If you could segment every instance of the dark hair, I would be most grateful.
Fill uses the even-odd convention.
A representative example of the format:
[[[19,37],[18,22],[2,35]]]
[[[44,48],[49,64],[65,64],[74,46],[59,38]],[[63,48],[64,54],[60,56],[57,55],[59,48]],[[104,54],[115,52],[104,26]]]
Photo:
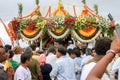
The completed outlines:
[[[26,47],[24,51],[24,53],[32,54],[32,48],[30,47]]]
[[[58,47],[58,53],[59,51],[62,55],[66,55],[66,48],[62,46]]]
[[[101,38],[97,40],[96,39],[95,48],[96,54],[101,55],[105,55],[107,50],[111,49],[110,48],[110,47],[112,40],[108,38],[104,37],[102,38]]]
[[[73,50],[74,54],[78,57],[80,57],[81,54],[79,49],[75,48]]]
[[[54,42],[56,42],[62,45],[64,45],[64,40],[62,39],[55,39]]]
[[[26,53],[24,52],[21,56],[21,63],[23,63],[24,64],[28,59],[29,61],[32,56],[32,54]]]
[[[36,45],[34,44],[32,44],[28,47],[31,47],[33,51],[36,50]]]
[[[73,54],[73,52],[74,54],[73,49],[68,49],[67,52],[69,55]]]
[[[7,44],[4,46],[10,50],[12,47],[11,45]]]
[[[10,53],[9,58],[12,58],[14,56],[14,52],[11,50],[9,50],[9,55]]]
[[[86,50],[86,54],[89,55],[93,54],[92,53],[92,49],[88,48]]]
[[[86,48],[84,47],[83,46],[81,50],[84,55],[86,52]]]
[[[5,52],[9,52],[7,51],[11,50],[12,46],[8,44],[6,44],[5,47]]]
[[[48,51],[48,53],[53,52],[55,52],[55,49],[53,48],[49,48]]]

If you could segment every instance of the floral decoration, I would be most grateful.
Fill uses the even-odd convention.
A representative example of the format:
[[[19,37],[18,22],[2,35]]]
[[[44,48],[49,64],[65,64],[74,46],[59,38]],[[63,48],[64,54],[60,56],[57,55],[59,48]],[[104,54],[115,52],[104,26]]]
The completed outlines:
[[[19,31],[20,21],[16,19],[14,19],[11,21],[13,28],[14,32],[17,33]]]
[[[74,27],[75,25],[75,18],[73,17],[68,17],[70,18],[65,18],[65,26],[69,27],[67,26],[71,27]]]

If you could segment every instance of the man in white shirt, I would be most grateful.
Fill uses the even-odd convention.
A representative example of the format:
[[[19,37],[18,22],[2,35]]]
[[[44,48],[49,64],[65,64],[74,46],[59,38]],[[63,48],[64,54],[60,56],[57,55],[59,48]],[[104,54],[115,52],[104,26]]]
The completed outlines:
[[[52,69],[53,68],[55,63],[57,59],[56,55],[55,54],[55,49],[53,48],[49,48],[48,52],[48,56],[46,58],[46,63],[48,63],[52,65]]]
[[[31,54],[29,53],[23,53],[21,56],[21,63],[22,63],[17,69],[14,76],[14,80],[31,80],[31,73],[27,66],[30,65],[32,58],[32,52]]]
[[[95,50],[96,54],[92,60],[90,60],[92,61],[88,63],[83,67],[82,71],[81,78],[80,80],[86,80],[87,77],[90,72],[99,60],[103,58],[101,57],[104,57],[106,54],[106,50],[107,52],[110,48],[110,47],[112,40],[111,40],[107,38],[101,38],[97,40],[95,44]],[[111,70],[111,66],[107,67],[110,69],[106,69],[106,73],[103,74],[105,75],[103,75],[101,80],[114,80],[113,76],[114,78],[114,74],[110,72],[112,71],[109,70]]]

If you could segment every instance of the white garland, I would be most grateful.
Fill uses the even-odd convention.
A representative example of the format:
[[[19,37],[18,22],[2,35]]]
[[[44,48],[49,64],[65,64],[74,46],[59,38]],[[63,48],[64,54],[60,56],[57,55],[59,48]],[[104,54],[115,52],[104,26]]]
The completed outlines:
[[[21,31],[20,33],[21,37],[28,41],[33,41],[37,39],[42,35],[43,31],[44,30],[40,30],[38,34],[34,37],[33,38],[29,38],[25,36],[24,37],[24,33],[23,35]]]
[[[85,43],[90,42],[94,40],[100,35],[101,31],[102,30],[98,30],[98,31],[95,35],[95,36],[89,39],[85,40],[80,37],[75,31],[76,30],[71,30],[72,32],[73,37],[82,42],[87,42]]]
[[[58,36],[56,35],[49,29],[47,30],[48,32],[53,38],[58,39],[64,38],[69,32],[71,30],[67,29],[62,35]]]

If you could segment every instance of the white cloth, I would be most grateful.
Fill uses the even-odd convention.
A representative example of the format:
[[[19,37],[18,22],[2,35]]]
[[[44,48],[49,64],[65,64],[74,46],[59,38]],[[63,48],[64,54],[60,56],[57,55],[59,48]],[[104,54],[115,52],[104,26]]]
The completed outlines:
[[[15,46],[19,46],[18,45],[23,48],[25,48],[29,46],[28,41],[21,39],[19,40],[14,42]]]
[[[81,79],[80,80],[86,80],[87,77],[91,70],[93,69],[93,68],[96,64],[95,62],[91,62],[91,63],[85,65],[82,70]],[[110,75],[109,71],[107,71],[108,73],[104,73],[102,77],[101,80],[114,80],[113,78],[111,79],[112,74]],[[108,68],[108,67],[107,68]],[[110,67],[109,67],[110,68]],[[109,69],[110,70],[110,69]],[[114,75],[113,76],[114,76]]]
[[[112,67],[112,70],[113,72],[117,72],[120,68],[120,58],[118,58],[114,63]]]
[[[120,80],[120,58],[118,58],[114,63],[112,67],[112,70],[114,73],[118,71],[118,80]]]
[[[118,71],[118,80],[120,80],[120,68]]]
[[[13,56],[13,60],[19,63],[21,62],[20,57],[21,59],[21,54],[16,54]]]
[[[93,58],[91,55],[89,55],[87,56],[82,58],[81,63],[82,68],[89,60]]]
[[[31,74],[29,69],[28,68],[24,68],[21,64],[17,69],[14,76],[14,80],[31,80]]]
[[[54,53],[49,53],[47,57],[46,58],[46,63],[48,63],[52,65],[52,69],[53,68],[55,63],[57,59],[56,55],[52,54]]]
[[[85,65],[82,70],[81,79],[79,80],[86,80],[87,77],[89,73],[96,64],[95,62],[91,62],[91,63]]]
[[[70,44],[69,46],[68,44],[67,50],[70,49],[76,48],[75,47],[75,45],[74,44]]]

